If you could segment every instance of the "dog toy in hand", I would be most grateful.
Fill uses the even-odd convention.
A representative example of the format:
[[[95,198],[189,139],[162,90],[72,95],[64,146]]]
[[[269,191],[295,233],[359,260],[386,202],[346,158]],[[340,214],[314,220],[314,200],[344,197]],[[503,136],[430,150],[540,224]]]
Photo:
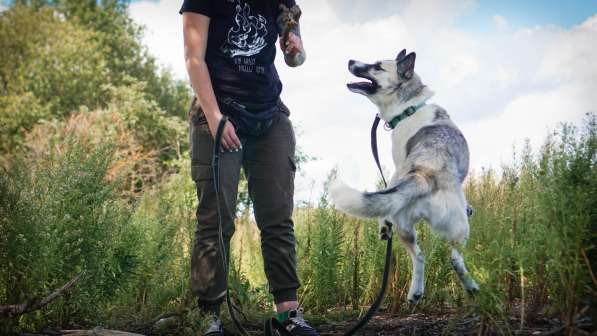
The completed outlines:
[[[283,4],[280,4],[280,14],[277,19],[277,23],[281,34],[281,47],[284,52],[285,62],[290,66],[296,67],[297,66],[302,65],[306,58],[305,52],[302,46],[302,42],[300,36],[299,20],[301,15],[301,10],[296,4],[290,8]]]

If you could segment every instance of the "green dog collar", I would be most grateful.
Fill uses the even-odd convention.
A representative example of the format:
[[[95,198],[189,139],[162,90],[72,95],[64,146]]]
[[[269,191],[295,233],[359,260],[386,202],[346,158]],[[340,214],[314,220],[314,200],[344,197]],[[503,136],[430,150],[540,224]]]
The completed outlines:
[[[412,115],[423,106],[425,105],[425,102],[422,102],[418,104],[413,106],[410,106],[407,108],[401,113],[395,117],[388,123],[387,123],[390,128],[394,129],[399,122],[407,118]]]

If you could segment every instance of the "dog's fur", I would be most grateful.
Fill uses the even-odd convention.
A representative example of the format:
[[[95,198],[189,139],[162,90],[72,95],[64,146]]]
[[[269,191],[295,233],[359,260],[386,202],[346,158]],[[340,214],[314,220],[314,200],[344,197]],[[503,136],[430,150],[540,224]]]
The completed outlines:
[[[469,170],[469,152],[466,140],[443,108],[432,103],[422,106],[412,115],[398,123],[392,134],[392,151],[395,170],[387,189],[376,192],[358,192],[338,180],[332,181],[330,188],[331,196],[338,209],[354,216],[380,219],[380,234],[383,239],[390,239],[394,227],[412,258],[413,270],[408,300],[415,304],[424,294],[424,257],[416,243],[416,232],[413,226],[421,219],[426,219],[434,231],[452,243],[451,262],[465,289],[470,293],[478,292],[478,287],[466,269],[463,258],[456,248],[457,243],[465,243],[469,234],[468,207],[461,185]],[[349,71],[357,77],[366,78],[369,82],[351,83],[347,85],[351,91],[364,95],[377,105],[381,119],[388,122],[408,108],[425,102],[434,94],[422,82],[420,78],[414,71],[415,53],[407,54],[404,49],[396,59],[367,64],[350,60]]]

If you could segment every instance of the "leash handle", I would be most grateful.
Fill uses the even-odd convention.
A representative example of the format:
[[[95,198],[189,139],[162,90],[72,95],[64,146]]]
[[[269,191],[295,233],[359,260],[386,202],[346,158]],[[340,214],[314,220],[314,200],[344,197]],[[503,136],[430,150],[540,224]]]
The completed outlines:
[[[223,134],[224,129],[227,121],[228,121],[228,116],[223,115],[218,125],[215,137],[212,158],[212,167],[214,179],[214,188],[216,193],[216,197],[220,198],[219,197],[219,186],[220,188],[219,177],[220,156],[221,150],[221,142]],[[219,208],[219,202],[218,205]]]
[[[226,285],[226,301],[229,314],[235,325],[242,335],[249,335],[247,331],[243,328],[234,311],[233,304],[230,296],[230,292],[227,283],[229,269],[228,264],[228,258],[223,236],[222,219],[220,203],[220,170],[221,148],[221,142],[225,126],[228,120],[228,117],[224,115],[219,122],[215,137],[212,158],[212,166],[214,186],[216,197],[216,205],[218,217],[218,240],[220,252],[220,258],[224,269]]]

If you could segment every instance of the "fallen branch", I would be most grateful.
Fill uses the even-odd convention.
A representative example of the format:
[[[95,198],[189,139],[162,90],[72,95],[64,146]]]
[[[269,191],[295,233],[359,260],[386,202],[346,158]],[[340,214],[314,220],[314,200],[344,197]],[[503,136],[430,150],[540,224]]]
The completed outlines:
[[[79,280],[83,274],[82,272],[58,289],[53,292],[42,300],[37,300],[29,299],[24,302],[20,304],[16,304],[10,305],[0,306],[0,315],[7,316],[16,316],[25,314],[33,311],[38,310],[44,307],[57,298],[61,296],[66,292],[72,288]]]
[[[73,336],[144,336],[141,334],[133,333],[121,331],[114,330],[104,329],[100,327],[97,327],[91,330],[62,330],[62,335]]]
[[[163,319],[165,319],[173,317],[180,317],[189,312],[191,310],[187,308],[184,308],[177,312],[168,312],[160,314],[148,322],[134,329],[134,331],[138,331],[137,332],[150,330],[157,322]]]

